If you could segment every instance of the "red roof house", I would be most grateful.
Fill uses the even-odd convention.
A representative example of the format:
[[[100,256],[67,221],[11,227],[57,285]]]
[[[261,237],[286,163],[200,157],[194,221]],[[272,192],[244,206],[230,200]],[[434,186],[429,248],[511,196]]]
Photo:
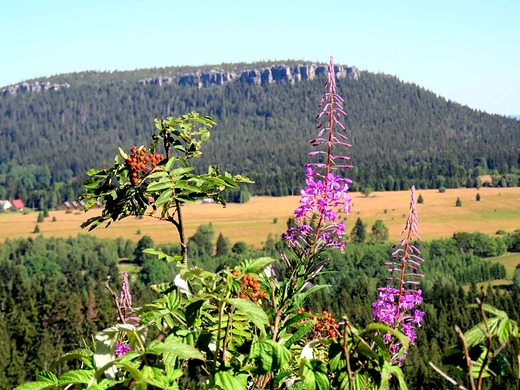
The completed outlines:
[[[23,211],[24,207],[22,200],[18,199],[16,199],[11,202],[14,207],[20,211]]]

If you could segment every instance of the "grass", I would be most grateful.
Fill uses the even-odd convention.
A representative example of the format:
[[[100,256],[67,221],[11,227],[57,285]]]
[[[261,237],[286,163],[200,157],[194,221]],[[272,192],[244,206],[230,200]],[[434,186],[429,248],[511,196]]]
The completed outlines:
[[[460,231],[474,232],[479,231],[489,235],[494,234],[500,229],[511,232],[520,227],[520,211],[517,206],[520,195],[520,188],[484,188],[478,189],[449,189],[444,193],[440,193],[436,190],[418,190],[417,195],[422,194],[425,203],[418,205],[419,231],[423,240],[427,240],[450,237],[454,233]],[[300,202],[298,197],[292,197],[254,197],[246,204],[230,204],[225,208],[215,204],[185,205],[183,209],[187,237],[193,234],[199,225],[211,222],[218,236],[219,231],[232,242],[243,241],[260,249],[270,232],[277,237],[286,230],[286,222]],[[115,223],[108,229],[100,227],[89,233],[79,227],[82,222],[101,210],[92,210],[87,213],[68,213],[62,210],[50,212],[44,223],[39,224],[41,234],[46,237],[67,237],[79,234],[93,234],[99,237],[113,238],[122,237],[136,241],[147,234],[157,243],[178,242],[176,230],[172,225],[150,217],[140,219],[132,217]],[[356,219],[360,217],[367,227],[367,232],[378,218],[389,228],[390,241],[397,241],[398,235],[405,225],[409,204],[409,190],[398,192],[372,192],[368,198],[359,193],[352,193],[351,215],[341,215],[347,218],[346,227],[348,233],[353,227]],[[37,212],[25,214],[19,213],[0,213],[0,241],[22,237],[35,237],[33,232],[37,217]],[[454,207],[458,196],[462,202],[462,207]],[[479,203],[475,199],[478,191],[482,197]],[[50,222],[56,216],[56,222]],[[141,231],[140,235],[136,234],[137,230]],[[276,217],[278,222],[272,223]]]

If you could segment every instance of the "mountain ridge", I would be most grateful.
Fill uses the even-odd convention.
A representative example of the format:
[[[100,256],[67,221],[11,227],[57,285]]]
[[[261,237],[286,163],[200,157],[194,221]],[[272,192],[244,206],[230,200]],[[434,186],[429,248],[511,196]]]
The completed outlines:
[[[68,83],[71,87],[40,93],[7,95],[0,99],[0,160],[0,186],[10,193],[17,193],[17,183],[29,181],[19,169],[9,177],[15,166],[48,166],[54,182],[85,178],[86,169],[110,165],[119,145],[125,149],[145,143],[154,129],[153,118],[180,115],[192,110],[213,117],[218,123],[197,168],[216,163],[229,172],[249,175],[257,182],[251,189],[257,194],[280,195],[297,193],[303,182],[303,165],[310,161],[308,140],[315,137],[315,120],[326,77],[322,73],[307,82],[251,83],[239,78],[235,82],[199,88],[198,84],[182,86],[176,83],[158,85],[137,83],[145,75],[168,74],[162,69],[141,71],[58,75],[44,82],[60,84]],[[414,185],[419,188],[474,186],[481,172],[517,175],[520,146],[520,121],[478,111],[448,100],[414,84],[406,83],[391,75],[361,71],[357,80],[347,77],[337,80],[338,93],[345,99],[345,108],[349,114],[345,122],[345,133],[354,147],[344,152],[350,155],[355,168],[345,174],[355,180],[354,187],[369,186],[375,189],[398,190]],[[280,62],[253,64],[228,64],[223,70],[271,67]],[[174,68],[179,75],[198,69],[202,73],[211,71],[215,66]],[[506,185],[518,185],[518,179],[515,175]],[[292,68],[302,61],[284,62]]]
[[[184,86],[208,87],[212,85],[221,85],[238,80],[253,84],[262,85],[286,82],[292,84],[296,82],[311,80],[322,75],[326,76],[328,72],[328,66],[312,63],[308,64],[302,63],[295,65],[290,65],[283,63],[271,64],[273,65],[240,70],[236,67],[231,70],[214,67],[205,71],[200,68],[192,72],[186,73],[177,73],[170,76],[160,75],[152,77],[141,78],[136,81],[138,85],[159,85],[175,83]],[[60,83],[52,83],[48,80],[37,80],[30,82],[22,82],[5,87],[1,91],[2,96],[13,95],[19,93],[36,92],[57,90],[71,86],[68,82]],[[335,74],[337,79],[350,78],[356,80],[360,78],[360,70],[355,66],[346,66],[335,64]],[[101,72],[91,71],[78,73],[81,74],[98,74]]]

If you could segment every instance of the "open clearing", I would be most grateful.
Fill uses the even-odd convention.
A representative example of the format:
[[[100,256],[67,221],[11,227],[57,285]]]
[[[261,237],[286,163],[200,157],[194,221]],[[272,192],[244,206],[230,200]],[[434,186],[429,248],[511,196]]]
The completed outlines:
[[[463,231],[471,232],[478,231],[488,234],[494,234],[500,229],[511,232],[520,227],[520,188],[484,188],[478,189],[449,189],[444,193],[440,193],[436,190],[417,190],[417,196],[422,195],[424,203],[418,205],[419,222],[419,231],[423,240],[427,240],[450,237],[454,232]],[[244,204],[230,204],[225,208],[215,204],[185,205],[183,209],[187,237],[193,234],[198,225],[212,222],[217,236],[220,231],[232,242],[243,241],[259,249],[270,233],[278,236],[286,230],[286,222],[299,203],[299,196],[292,197],[256,197]],[[119,236],[137,241],[144,235],[149,235],[157,243],[178,242],[176,230],[171,224],[146,216],[142,219],[131,217],[113,224],[107,229],[100,227],[89,233],[79,227],[82,222],[101,210],[68,214],[63,210],[49,212],[49,217],[39,224],[40,234],[46,237],[67,237],[79,234],[93,234],[99,237],[115,238]],[[358,216],[367,225],[367,233],[378,218],[390,229],[390,241],[397,241],[399,233],[404,227],[409,208],[409,190],[398,192],[374,192],[368,198],[360,193],[352,193],[351,214],[340,216],[347,219],[347,233],[351,230]],[[37,218],[37,211],[27,214],[6,212],[0,214],[0,241],[22,237],[33,237]],[[455,207],[457,196],[462,201],[462,207]],[[480,193],[481,200],[476,202],[476,193]],[[51,222],[54,216],[57,222]],[[136,234],[139,229],[142,235]]]

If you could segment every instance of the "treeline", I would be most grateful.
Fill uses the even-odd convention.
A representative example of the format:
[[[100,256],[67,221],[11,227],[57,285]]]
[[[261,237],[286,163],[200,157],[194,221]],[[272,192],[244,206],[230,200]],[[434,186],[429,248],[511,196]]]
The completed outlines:
[[[32,168],[26,173],[16,167],[38,166],[49,170],[51,183],[69,183],[72,175],[80,183],[88,168],[106,166],[111,163],[119,145],[126,149],[145,141],[154,128],[151,118],[182,114],[192,109],[215,118],[217,124],[199,167],[219,163],[224,170],[247,175],[256,182],[246,190],[230,195],[233,201],[249,194],[276,196],[298,194],[303,182],[303,165],[310,161],[308,140],[313,137],[318,109],[315,103],[322,93],[323,79],[293,84],[251,85],[239,81],[220,86],[206,88],[184,87],[174,84],[141,86],[120,73],[97,75],[95,79],[86,77],[64,90],[0,97],[0,185],[5,199],[23,195],[22,187],[30,198],[35,190],[30,188]],[[346,173],[354,181],[353,190],[369,186],[375,190],[404,190],[412,184],[419,188],[479,187],[479,175],[493,174],[493,186],[517,186],[519,181],[520,121],[476,111],[444,99],[418,86],[405,83],[392,76],[363,72],[359,80],[339,80],[338,93],[345,97],[345,108],[349,114],[345,132],[353,146],[346,152],[355,168]],[[50,207],[52,195],[44,197]],[[60,193],[61,201],[67,198],[68,193]],[[72,189],[79,193],[79,186]]]
[[[149,285],[172,280],[177,272],[176,267],[144,252],[146,248],[153,247],[173,256],[181,252],[178,244],[155,245],[151,237],[143,236],[137,243],[121,238],[114,240],[99,239],[88,235],[81,235],[75,238],[63,239],[40,237],[5,241],[0,248],[0,389],[9,389],[34,377],[36,370],[45,369],[63,353],[90,343],[91,337],[97,330],[110,326],[117,320],[111,295],[104,285],[109,276],[112,290],[119,291],[121,269],[134,269],[131,285],[135,306],[154,297]],[[421,284],[425,300],[423,309],[426,313],[424,329],[418,332],[422,355],[412,348],[412,358],[407,360],[410,383],[422,383],[424,390],[442,382],[427,366],[428,359],[441,364],[442,350],[456,341],[451,325],[457,324],[466,329],[479,318],[475,313],[465,309],[465,305],[472,302],[478,293],[474,283],[504,278],[506,269],[500,264],[491,262],[481,257],[502,254],[507,250],[520,250],[520,231],[503,236],[490,237],[479,233],[457,233],[450,239],[416,243],[424,259],[421,271],[426,275]],[[384,285],[388,272],[383,263],[391,258],[389,244],[371,243],[348,244],[344,254],[334,250],[327,253],[326,276],[319,282],[330,286],[313,296],[309,309],[319,312],[325,309],[331,311],[338,320],[345,314],[353,323],[366,324],[371,320],[371,303],[376,300],[377,288]],[[283,243],[273,235],[267,236],[263,250],[255,250],[243,242],[231,242],[209,224],[200,226],[188,241],[191,266],[199,266],[214,272],[224,266],[232,267],[243,259],[269,256],[276,258]],[[509,292],[488,291],[488,302],[506,310],[512,319],[518,319],[520,291],[520,272],[516,272],[514,288]],[[465,293],[461,285],[473,283],[469,293]]]

